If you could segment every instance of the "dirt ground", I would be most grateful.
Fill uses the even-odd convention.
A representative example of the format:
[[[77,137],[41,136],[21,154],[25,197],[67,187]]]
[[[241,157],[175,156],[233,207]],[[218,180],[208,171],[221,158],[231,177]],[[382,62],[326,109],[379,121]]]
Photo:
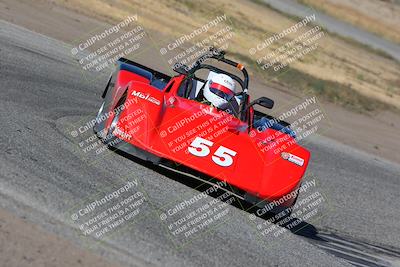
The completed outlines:
[[[345,21],[390,40],[400,43],[400,29],[398,26],[400,22],[400,18],[398,15],[400,11],[400,5],[398,1],[387,1],[365,0],[300,0],[304,3],[321,10],[332,16]]]
[[[1,259],[0,265],[9,267],[38,266],[56,266],[60,267],[79,266],[96,266],[100,267],[119,266],[115,264],[111,264],[101,257],[78,247],[71,242],[49,233],[26,221],[0,208],[0,254]]]
[[[0,245],[1,265],[8,266],[112,266],[100,257],[89,252],[80,249],[70,241],[64,240],[46,232],[11,214],[4,210],[0,210]],[[324,131],[324,135],[357,149],[400,163],[400,155],[398,151],[400,143],[398,137],[400,130],[400,120],[399,116],[390,112],[382,111],[373,116],[354,113],[332,104],[324,104],[324,108],[332,123],[331,127]],[[6,0],[0,0],[0,18],[37,32],[69,43],[94,29],[106,25],[105,22],[100,21],[43,1]],[[262,80],[251,82],[255,88],[254,92],[258,97],[262,94],[275,99],[277,103],[288,103],[289,99],[293,99],[293,95],[289,94],[287,89],[276,86],[265,90]],[[152,67],[158,67],[157,59],[153,59],[146,62]]]
[[[297,34],[289,34],[262,50],[250,55],[249,50],[264,41],[266,37],[290,27],[298,22],[298,18],[285,15],[270,8],[261,1],[239,0],[214,0],[192,1],[170,0],[158,1],[156,6],[152,0],[121,0],[117,1],[109,0],[52,0],[53,6],[64,7],[74,12],[114,24],[133,14],[139,14],[140,24],[144,26],[146,30],[164,34],[168,38],[160,38],[159,33],[152,36],[156,43],[162,45],[166,39],[175,39],[192,32],[194,28],[199,27],[221,14],[227,15],[228,20],[220,25],[233,25],[235,35],[230,41],[228,52],[235,52],[247,64],[253,64],[257,58],[273,51],[286,43],[294,40]],[[370,49],[366,46],[362,46],[325,31],[323,37],[318,40],[318,48],[305,57],[290,63],[290,68],[317,79],[330,93],[326,93],[319,95],[329,101],[338,104],[351,105],[361,111],[373,107],[377,102],[395,107],[400,110],[400,93],[399,89],[400,63],[376,51]],[[265,79],[271,79],[271,75],[282,81],[283,76],[261,71]],[[319,89],[305,83],[299,90],[312,89],[318,94]],[[330,86],[328,82],[334,82],[347,88],[339,91],[337,86]],[[191,41],[200,42],[204,37],[200,34]],[[286,80],[287,84],[295,89],[296,80],[291,84]],[[217,26],[206,34],[215,34]],[[368,101],[368,105],[356,105]],[[345,93],[356,91],[351,96]],[[294,75],[298,81],[302,79]]]

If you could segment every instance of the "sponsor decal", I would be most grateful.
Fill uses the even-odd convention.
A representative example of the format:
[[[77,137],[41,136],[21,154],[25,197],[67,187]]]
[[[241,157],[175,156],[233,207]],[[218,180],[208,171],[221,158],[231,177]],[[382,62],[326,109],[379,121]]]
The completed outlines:
[[[288,161],[300,166],[303,166],[304,162],[304,159],[301,158],[290,153],[284,152],[282,152],[281,155],[282,158],[286,160],[288,160]]]
[[[134,90],[131,95],[134,96],[135,96],[141,99],[146,100],[154,104],[159,105],[160,105],[161,101],[157,99],[153,97],[152,97],[150,93],[145,93],[138,91]]]

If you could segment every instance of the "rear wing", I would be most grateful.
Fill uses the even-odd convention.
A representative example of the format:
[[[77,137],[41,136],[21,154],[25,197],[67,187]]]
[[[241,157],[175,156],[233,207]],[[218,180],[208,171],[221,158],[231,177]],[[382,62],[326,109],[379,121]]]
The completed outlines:
[[[172,77],[168,75],[150,68],[125,58],[119,58],[117,62],[119,69],[124,70],[126,70],[135,73],[148,79],[152,81],[156,79],[160,79],[169,81]]]
[[[260,126],[262,130],[264,130],[268,128],[272,128],[273,129],[289,135],[293,138],[296,139],[296,133],[288,122],[281,120],[277,118],[254,109],[254,114],[252,123],[252,127],[255,128],[259,129]],[[260,123],[264,117],[267,120],[260,124]],[[257,125],[254,124],[259,124]]]
[[[112,79],[116,79],[117,75],[116,75],[119,71],[123,70],[131,72],[136,74],[147,79],[152,86],[160,90],[162,90],[170,80],[171,76],[145,66],[138,63],[125,58],[121,58],[117,61],[115,70],[112,74],[102,95],[104,99],[111,84],[113,84]]]
[[[270,120],[275,120],[279,122],[279,124],[280,124],[285,127],[290,127],[290,123],[279,119],[265,113],[254,109],[254,120],[256,120],[262,117],[265,117]]]

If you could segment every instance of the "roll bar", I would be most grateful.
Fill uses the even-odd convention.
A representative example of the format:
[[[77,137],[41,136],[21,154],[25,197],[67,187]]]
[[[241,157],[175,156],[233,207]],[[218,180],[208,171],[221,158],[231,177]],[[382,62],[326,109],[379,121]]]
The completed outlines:
[[[184,73],[189,76],[192,76],[197,70],[205,68],[211,70],[215,70],[219,73],[222,73],[232,77],[234,79],[241,85],[243,90],[242,95],[240,106],[240,110],[239,117],[242,121],[246,121],[247,106],[249,97],[248,93],[248,89],[249,79],[248,73],[244,66],[241,64],[225,58],[225,51],[220,50],[213,47],[210,47],[209,51],[197,59],[195,63],[193,64],[191,68],[185,69]],[[241,79],[237,76],[215,67],[207,64],[203,64],[204,60],[205,61],[212,58],[225,63],[238,69],[242,72],[244,79]],[[179,73],[183,73],[181,65],[173,69]]]
[[[247,70],[246,70],[242,64],[233,61],[225,58],[225,51],[219,50],[213,47],[210,47],[209,51],[197,59],[197,60],[193,65],[188,71],[188,74],[192,74],[199,69],[203,68],[204,65],[203,62],[208,59],[215,59],[219,61],[223,62],[234,67],[238,69],[243,73],[244,79],[241,83],[243,85],[243,89],[247,89],[248,87],[249,79]],[[233,74],[228,73],[231,75]]]

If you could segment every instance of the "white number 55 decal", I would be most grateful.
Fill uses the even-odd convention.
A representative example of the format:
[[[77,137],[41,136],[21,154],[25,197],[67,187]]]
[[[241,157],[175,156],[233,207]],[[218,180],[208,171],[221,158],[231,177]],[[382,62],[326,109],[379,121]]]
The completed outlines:
[[[220,146],[217,150],[212,157],[212,160],[218,165],[225,167],[232,165],[233,161],[233,158],[231,158],[237,154],[237,152],[223,146]]]
[[[233,158],[237,153],[237,152],[223,146],[220,146],[216,151],[212,157],[212,160],[218,165],[223,167],[227,167],[233,164]],[[212,147],[214,143],[211,141],[204,139],[200,137],[196,137],[192,142],[189,148],[188,149],[189,152],[194,155],[200,157],[204,157],[210,154],[210,147]]]

